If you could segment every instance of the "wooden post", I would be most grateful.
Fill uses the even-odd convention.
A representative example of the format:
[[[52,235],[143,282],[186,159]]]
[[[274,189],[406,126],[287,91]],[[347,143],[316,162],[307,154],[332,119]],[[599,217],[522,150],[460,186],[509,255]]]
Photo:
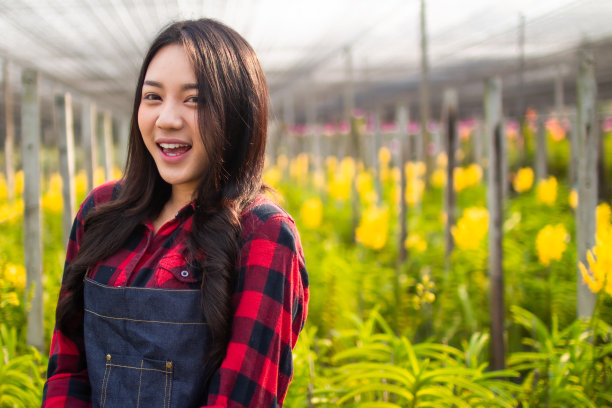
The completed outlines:
[[[484,151],[483,140],[485,133],[483,129],[484,125],[481,119],[477,120],[472,139],[474,156],[474,161],[478,166],[483,166],[483,161]]]
[[[428,129],[428,125],[430,114],[429,87],[429,69],[427,47],[426,12],[425,0],[421,0],[420,5],[420,23],[421,55],[421,67],[419,87],[420,99],[419,109],[420,113],[420,131],[417,136],[416,149],[416,160],[420,162],[424,162],[426,166],[425,179],[426,186],[428,185],[430,176],[431,164],[427,154],[427,147],[429,140]]]
[[[395,302],[394,325],[396,333],[399,334],[399,319],[402,301],[401,290],[401,279],[402,268],[407,256],[405,245],[408,233],[407,228],[407,207],[406,198],[407,180],[405,168],[408,155],[407,152],[409,144],[409,137],[407,128],[409,121],[409,115],[408,110],[401,105],[396,108],[396,122],[398,126],[398,139],[399,143],[398,150],[398,164],[400,171],[400,194],[399,225],[400,229],[398,239],[398,261],[395,271],[394,288]]]
[[[103,115],[103,140],[105,172],[105,177],[106,181],[113,180],[113,138],[112,121],[112,117],[110,112],[106,111]]]
[[[75,202],[74,169],[74,135],[72,101],[70,93],[66,93],[63,95],[57,95],[55,99],[58,128],[58,140],[60,173],[62,178],[63,220],[64,243],[67,244],[70,234],[75,213]]]
[[[445,273],[448,272],[450,264],[450,257],[454,247],[454,243],[450,228],[455,224],[455,206],[456,198],[454,188],[454,180],[455,158],[457,138],[457,124],[458,98],[456,90],[452,89],[448,89],[444,92],[443,101],[442,123],[444,127],[445,145],[446,149],[447,161],[446,177],[447,181],[444,196],[444,206],[447,217],[447,221],[445,227]]]
[[[283,113],[283,127],[285,132],[285,136],[287,143],[286,145],[287,147],[286,155],[289,161],[292,159],[295,154],[295,141],[294,136],[291,131],[291,129],[295,122],[295,115],[293,94],[291,92],[287,92],[283,100],[284,104]]]
[[[42,258],[41,219],[41,198],[40,165],[40,116],[39,75],[34,69],[25,69],[22,73],[22,81],[23,93],[21,109],[22,149],[22,156],[28,160],[23,160],[24,180],[24,247],[28,249],[25,256],[26,280],[26,288],[25,295],[29,307],[27,329],[27,343],[40,351],[44,351],[43,307]]]
[[[83,148],[85,159],[85,166],[88,182],[88,190],[95,188],[95,172],[98,166],[97,141],[97,109],[95,104],[84,101],[82,109],[82,133],[81,131]]]
[[[381,202],[383,198],[382,193],[381,172],[381,168],[378,155],[379,151],[381,147],[381,118],[380,109],[377,108],[374,113],[373,117],[374,121],[373,140],[373,166],[375,170],[376,177],[375,178],[375,187],[378,199],[377,198],[378,202]]]
[[[269,124],[267,131],[266,154],[266,159],[270,165],[276,164],[277,155],[276,150],[277,143],[276,142],[277,136],[279,132],[278,129],[278,123],[276,120],[272,120]]]
[[[406,108],[400,105],[396,110],[396,119],[398,127],[398,139],[399,143],[398,154],[398,164],[400,171],[400,197],[399,220],[400,231],[399,236],[399,242],[398,247],[399,251],[398,260],[398,266],[401,266],[405,261],[407,255],[404,243],[407,237],[407,225],[406,221],[407,213],[406,194],[407,184],[405,168],[407,156],[407,152],[409,144],[407,128],[408,122],[408,112]]]
[[[524,135],[525,120],[525,116],[524,87],[525,57],[525,16],[521,13],[519,16],[518,38],[519,54],[519,81],[517,101],[517,106],[519,122],[519,135],[524,141],[523,146],[519,152],[519,162],[523,165],[527,156],[527,146],[528,142],[525,133]]]
[[[605,137],[603,118],[604,113],[602,109],[597,115],[597,122],[596,126],[598,127],[597,138],[597,162],[598,196],[600,201],[609,201],[611,188],[608,185],[606,175],[606,163],[605,146],[604,141]]]
[[[555,78],[554,89],[554,98],[556,114],[558,119],[562,119],[564,115],[564,72],[563,67],[558,67]]]
[[[494,370],[499,370],[505,368],[504,321],[505,317],[504,304],[502,233],[503,216],[502,212],[503,204],[503,162],[502,157],[503,153],[502,112],[502,87],[501,80],[496,77],[487,81],[485,99],[485,114],[487,129],[487,135],[490,140],[489,147],[488,195],[489,225],[489,260],[490,294],[491,346],[491,360],[490,367]]]
[[[578,177],[578,136],[579,132],[578,127],[578,114],[576,109],[573,108],[568,111],[568,116],[570,123],[570,131],[569,135],[570,147],[570,162],[568,168],[568,179],[571,187],[576,188]]]
[[[119,150],[121,155],[120,160],[121,170],[126,169],[128,150],[129,144],[129,140],[130,122],[124,119],[120,121],[119,132],[120,148]]]
[[[15,128],[14,116],[13,93],[11,79],[11,65],[10,61],[6,60],[3,65],[4,76],[5,110],[6,135],[4,144],[5,160],[5,169],[7,186],[8,200],[12,201],[15,194],[15,174],[13,158],[14,156],[14,150]]]
[[[316,172],[322,171],[321,144],[321,140],[319,127],[317,126],[316,103],[314,94],[310,94],[308,99],[307,114],[308,132],[311,138],[311,148],[314,168]]]
[[[347,46],[344,50],[345,64],[345,79],[343,97],[344,117],[349,125],[349,136],[344,140],[351,142],[348,150],[354,160],[356,172],[357,171],[361,152],[358,139],[357,131],[353,117],[354,108],[355,108],[354,100],[353,77],[353,69],[351,48]],[[359,196],[356,189],[355,178],[351,182],[351,198],[352,220],[352,230],[355,232],[359,221]],[[353,237],[356,235],[353,232]]]
[[[578,202],[576,226],[577,230],[577,240],[578,260],[587,266],[587,251],[595,245],[595,238],[596,226],[595,211],[597,203],[597,166],[598,125],[596,114],[596,93],[597,93],[592,52],[581,50],[580,66],[577,84],[578,100],[577,122],[578,150]],[[585,284],[579,270],[577,270],[577,317],[587,318],[593,315],[596,297]]]
[[[542,180],[548,177],[548,168],[547,157],[548,159],[547,142],[546,127],[545,118],[540,115],[538,121],[537,137],[536,150],[536,161],[535,165],[536,173],[536,180]]]

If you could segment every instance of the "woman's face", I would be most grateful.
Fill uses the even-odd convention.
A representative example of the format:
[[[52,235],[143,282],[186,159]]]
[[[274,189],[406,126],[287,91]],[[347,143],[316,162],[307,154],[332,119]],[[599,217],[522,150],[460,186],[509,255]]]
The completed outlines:
[[[195,74],[189,59],[181,45],[173,44],[161,48],[151,61],[145,75],[138,115],[138,125],[145,144],[155,163],[162,178],[173,187],[173,193],[180,191],[190,195],[195,189],[207,166],[206,152],[198,129],[198,92]]]

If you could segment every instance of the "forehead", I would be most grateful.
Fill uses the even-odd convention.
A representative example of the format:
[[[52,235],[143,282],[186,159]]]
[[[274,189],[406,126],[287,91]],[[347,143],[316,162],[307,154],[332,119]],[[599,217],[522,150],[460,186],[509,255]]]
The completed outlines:
[[[196,78],[194,70],[190,60],[182,45],[176,44],[173,44],[162,47],[155,55],[148,66],[145,76],[145,80],[163,81],[170,82],[179,82],[184,83],[189,82],[196,83]]]

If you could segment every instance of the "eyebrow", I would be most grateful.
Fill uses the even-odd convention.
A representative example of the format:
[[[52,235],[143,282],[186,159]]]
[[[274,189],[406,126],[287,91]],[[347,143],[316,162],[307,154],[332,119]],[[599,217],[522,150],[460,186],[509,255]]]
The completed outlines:
[[[143,84],[143,85],[147,85],[160,88],[163,88],[162,84],[159,82],[151,80],[145,80]],[[182,84],[181,90],[185,90],[198,89],[198,87],[196,83],[188,83],[183,85]]]

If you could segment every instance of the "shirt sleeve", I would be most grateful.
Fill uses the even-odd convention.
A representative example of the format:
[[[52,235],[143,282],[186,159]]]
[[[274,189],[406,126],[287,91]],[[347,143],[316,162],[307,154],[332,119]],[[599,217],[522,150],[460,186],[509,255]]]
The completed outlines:
[[[84,342],[82,337],[72,339],[64,335],[56,326],[52,336],[46,382],[43,389],[42,408],[57,408],[61,407],[82,408],[91,406],[91,391],[87,369]],[[64,273],[76,256],[78,252],[83,233],[83,222],[85,215],[94,205],[94,194],[100,194],[94,191],[81,205],[73,223],[68,243],[64,269]],[[62,286],[59,297],[66,296]]]
[[[257,227],[241,248],[237,264],[238,280],[233,299],[234,312],[231,335],[226,355],[219,370],[214,374],[209,391],[207,407],[276,407],[282,405],[293,371],[292,352],[307,315],[308,281],[299,236],[292,220],[284,214],[277,214],[270,217]]]

